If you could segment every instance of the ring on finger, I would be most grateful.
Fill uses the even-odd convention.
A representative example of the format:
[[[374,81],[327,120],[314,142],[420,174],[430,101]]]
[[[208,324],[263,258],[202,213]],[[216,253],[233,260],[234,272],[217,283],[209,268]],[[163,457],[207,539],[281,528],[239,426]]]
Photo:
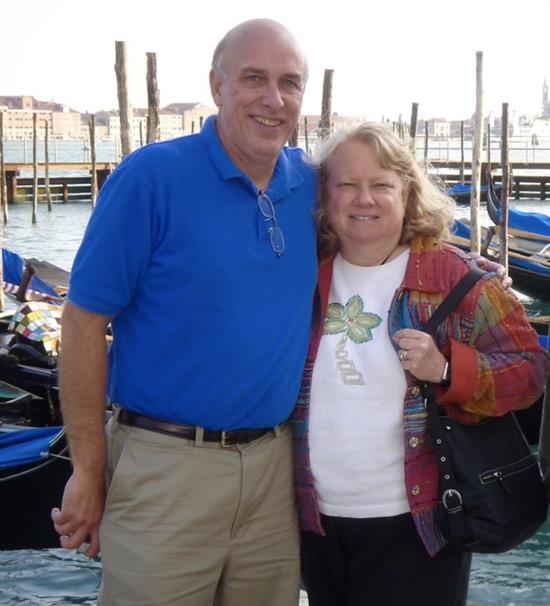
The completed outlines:
[[[398,357],[400,361],[404,361],[408,360],[408,351],[406,350],[399,350],[398,355]]]

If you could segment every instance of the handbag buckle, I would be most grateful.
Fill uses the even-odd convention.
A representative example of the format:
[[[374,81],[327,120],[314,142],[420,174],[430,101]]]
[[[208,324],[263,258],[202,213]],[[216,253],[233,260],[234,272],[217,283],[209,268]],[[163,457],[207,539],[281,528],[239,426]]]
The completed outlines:
[[[442,501],[443,505],[447,511],[452,512],[456,510],[462,509],[463,500],[460,492],[454,489],[446,489],[442,495]],[[448,505],[447,500],[452,500],[453,498],[457,498],[459,504],[451,507],[450,502]]]

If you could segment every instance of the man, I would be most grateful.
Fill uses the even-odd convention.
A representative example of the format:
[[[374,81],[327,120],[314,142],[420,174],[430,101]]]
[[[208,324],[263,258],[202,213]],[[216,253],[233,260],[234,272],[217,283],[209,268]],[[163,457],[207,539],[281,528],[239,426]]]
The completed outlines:
[[[291,437],[287,421],[295,405],[308,342],[312,299],[317,277],[313,212],[316,177],[299,150],[282,149],[298,121],[307,72],[305,59],[295,39],[282,25],[266,19],[241,23],[224,37],[215,51],[210,75],[211,91],[220,113],[206,122],[201,134],[147,146],[128,157],[105,184],[74,264],[66,309],[62,321],[61,400],[74,466],[60,509],[51,513],[63,547],[73,549],[90,540],[89,557],[102,553],[103,577],[99,605],[194,605],[288,606],[298,601],[299,553],[292,484]],[[104,439],[104,406],[106,390],[115,410]],[[113,339],[108,361],[104,330],[112,322]]]

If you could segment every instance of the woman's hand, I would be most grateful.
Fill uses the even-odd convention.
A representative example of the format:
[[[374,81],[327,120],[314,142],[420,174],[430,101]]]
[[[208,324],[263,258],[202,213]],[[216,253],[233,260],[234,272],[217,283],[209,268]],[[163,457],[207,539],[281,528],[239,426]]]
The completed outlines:
[[[402,329],[395,334],[394,338],[399,348],[398,356],[404,369],[408,371],[419,380],[436,383],[440,383],[444,372],[446,362],[446,358],[440,353],[432,336],[424,332],[412,329]]]

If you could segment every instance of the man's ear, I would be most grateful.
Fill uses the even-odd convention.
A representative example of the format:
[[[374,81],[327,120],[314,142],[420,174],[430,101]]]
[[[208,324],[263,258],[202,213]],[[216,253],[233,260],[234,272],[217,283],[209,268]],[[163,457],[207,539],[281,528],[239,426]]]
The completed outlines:
[[[222,98],[220,90],[221,85],[222,81],[217,74],[214,69],[211,69],[209,75],[210,86],[211,92],[212,97],[217,107],[220,108],[222,104]]]

